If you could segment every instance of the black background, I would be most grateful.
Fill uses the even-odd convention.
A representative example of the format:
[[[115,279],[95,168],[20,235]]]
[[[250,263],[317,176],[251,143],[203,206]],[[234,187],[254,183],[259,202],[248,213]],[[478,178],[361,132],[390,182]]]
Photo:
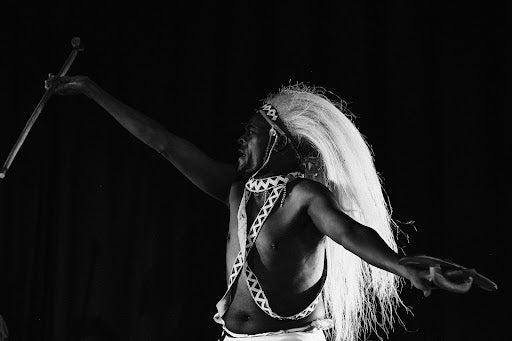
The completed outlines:
[[[176,2],[160,5],[145,2],[121,4],[56,1],[37,5],[3,2],[0,61],[3,75],[0,97],[0,157],[4,160],[44,90],[43,82],[49,72],[56,73],[69,53],[71,37],[80,35],[85,47],[68,74],[86,74],[110,93],[165,125],[171,131],[190,140],[219,160],[236,162],[236,137],[258,101],[284,84],[302,81],[327,88],[349,102],[359,128],[370,142],[397,220],[416,223],[402,226],[411,239],[399,241],[407,254],[424,253],[452,260],[477,269],[500,284],[500,291],[491,294],[476,287],[463,296],[439,291],[426,299],[406,286],[403,291],[404,302],[413,307],[414,318],[403,313],[408,331],[397,324],[391,340],[468,340],[498,339],[508,327],[507,284],[505,280],[509,259],[498,257],[509,244],[506,236],[511,224],[506,211],[512,204],[508,175],[509,129],[504,118],[510,115],[510,7],[500,2],[439,3],[427,1],[380,4],[368,1],[322,3],[318,2],[211,4]],[[224,292],[224,248],[228,216],[225,207],[199,191],[160,156],[134,138],[97,105],[83,96],[67,97],[53,97],[38,119],[5,179],[0,180],[0,312],[10,328],[10,340],[143,340],[214,339],[220,331],[211,319],[216,302]]]

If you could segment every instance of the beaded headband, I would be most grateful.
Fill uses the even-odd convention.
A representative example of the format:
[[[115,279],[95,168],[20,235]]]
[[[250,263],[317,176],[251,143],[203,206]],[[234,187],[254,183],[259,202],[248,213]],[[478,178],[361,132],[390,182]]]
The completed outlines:
[[[258,111],[269,124],[272,128],[280,134],[284,136],[291,142],[291,146],[300,158],[300,154],[298,150],[298,144],[286,127],[278,115],[278,111],[270,103],[266,103],[262,105]]]

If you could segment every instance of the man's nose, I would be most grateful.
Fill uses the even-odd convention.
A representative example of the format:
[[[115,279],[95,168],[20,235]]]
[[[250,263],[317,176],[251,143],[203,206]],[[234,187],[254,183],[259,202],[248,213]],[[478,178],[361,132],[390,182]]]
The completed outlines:
[[[239,137],[237,141],[239,143],[237,144],[243,145],[246,141],[244,136],[240,136],[242,137]]]

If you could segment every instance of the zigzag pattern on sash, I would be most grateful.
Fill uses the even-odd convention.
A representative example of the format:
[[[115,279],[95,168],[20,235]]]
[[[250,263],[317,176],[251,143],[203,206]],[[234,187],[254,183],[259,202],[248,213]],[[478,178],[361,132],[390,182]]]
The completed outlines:
[[[298,320],[308,316],[313,312],[318,304],[322,291],[320,290],[316,297],[305,309],[298,313],[291,316],[281,316],[272,311],[270,307],[269,302],[256,276],[247,264],[245,266],[246,280],[249,290],[254,301],[259,307],[263,312],[272,317],[279,320]]]
[[[273,177],[262,179],[251,179],[246,183],[245,187],[248,191],[253,192],[263,192],[269,190],[269,189],[280,185],[284,185],[287,181],[287,178],[286,178],[282,176],[275,176],[277,177]]]
[[[231,302],[231,297],[230,293],[232,289],[233,284],[240,274],[242,269],[246,263],[246,257],[254,243],[264,223],[284,188],[284,186],[273,188],[271,195],[268,197],[251,226],[247,239],[245,256],[242,248],[236,258],[230,273],[230,276],[228,282],[228,287],[222,299],[217,304],[217,312],[214,317],[215,322],[221,323],[222,319],[221,318],[225,313]],[[241,203],[245,206],[248,196],[244,196]]]
[[[247,255],[252,247],[266,219],[270,213],[275,203],[279,197],[283,188],[283,187],[273,189],[271,194],[260,210],[251,227],[247,236],[247,240],[245,250],[245,254]],[[245,258],[243,254],[242,250],[240,250],[236,258],[230,273],[230,277],[228,283],[228,291],[230,285],[235,281],[241,271],[244,264]]]
[[[252,247],[262,227],[268,216],[272,210],[275,203],[279,197],[284,188],[283,186],[278,188],[274,188],[271,193],[266,202],[260,210],[260,214],[256,217],[254,222],[250,229],[247,237],[246,252],[247,254]]]
[[[275,204],[285,188],[287,182],[296,177],[304,177],[300,172],[289,173],[286,177],[279,176],[262,179],[250,179],[245,186],[246,190],[250,192],[272,191],[255,218],[249,230],[245,239],[245,248],[241,247],[237,256],[231,269],[227,290],[222,298],[217,304],[217,312],[213,318],[217,323],[224,324],[222,318],[231,303],[231,292],[233,284],[241,273],[241,270],[245,268],[247,286],[255,303],[267,314],[272,317],[279,320],[298,320],[308,316],[314,311],[320,299],[322,290],[320,290],[315,299],[305,309],[298,313],[291,316],[281,316],[273,312],[266,296],[256,276],[252,271],[247,263],[247,257],[255,242],[264,224]],[[245,190],[239,207],[238,218],[239,227],[245,232],[247,224],[245,212],[245,208],[250,196]]]
[[[254,178],[249,179],[245,185],[246,189],[251,192],[263,192],[269,190],[278,186],[284,186],[289,181],[294,178],[303,177],[305,176],[299,172],[293,172],[285,176],[274,176],[266,178],[258,179],[252,179]]]
[[[228,283],[228,291],[229,289],[229,288],[236,279],[238,276],[244,264],[244,258],[241,252],[239,252],[236,258],[232,268]]]

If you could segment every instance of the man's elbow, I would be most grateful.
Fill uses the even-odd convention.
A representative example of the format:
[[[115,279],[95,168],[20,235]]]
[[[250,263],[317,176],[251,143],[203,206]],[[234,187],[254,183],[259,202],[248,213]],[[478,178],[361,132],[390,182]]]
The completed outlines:
[[[331,227],[322,229],[323,234],[325,235],[337,243],[347,248],[347,245],[350,244],[351,239],[353,239],[353,229],[344,227],[337,226],[335,227]]]

